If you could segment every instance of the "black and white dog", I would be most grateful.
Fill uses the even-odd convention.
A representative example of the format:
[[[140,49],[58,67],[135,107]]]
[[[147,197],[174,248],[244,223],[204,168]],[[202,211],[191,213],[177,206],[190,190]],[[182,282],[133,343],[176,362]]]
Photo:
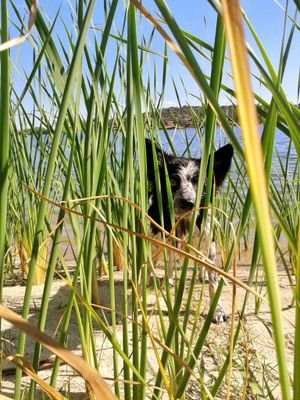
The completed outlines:
[[[169,178],[173,201],[173,205],[175,220],[180,220],[176,228],[176,235],[181,238],[185,237],[189,229],[189,218],[191,214],[190,212],[195,206],[197,188],[201,159],[179,157],[166,153],[156,144],[154,153],[152,143],[150,139],[146,139],[147,172],[149,187],[149,207],[148,214],[155,222],[164,227],[169,233],[172,229],[172,217],[168,199],[167,180]],[[220,188],[230,168],[233,152],[233,148],[229,143],[219,149],[214,154],[214,161],[213,170],[216,189]],[[208,217],[204,230],[204,234],[201,238],[201,249],[207,245],[208,257],[212,263],[215,263],[216,257],[216,246],[213,236],[210,222]],[[212,300],[218,285],[218,279],[217,275],[214,271],[208,270],[210,300]],[[218,323],[227,319],[227,318],[219,302],[214,317],[214,322]],[[169,282],[172,281],[174,262],[169,260],[168,273]],[[202,212],[200,211],[196,220],[196,224],[200,232],[202,217]],[[158,172],[160,185],[155,177],[155,167],[154,167],[157,158]],[[163,222],[159,208],[158,196],[161,196],[162,212]],[[153,234],[158,234],[159,230],[156,226],[152,225]],[[188,215],[188,217],[180,219],[183,215]],[[202,269],[200,266],[200,274]]]

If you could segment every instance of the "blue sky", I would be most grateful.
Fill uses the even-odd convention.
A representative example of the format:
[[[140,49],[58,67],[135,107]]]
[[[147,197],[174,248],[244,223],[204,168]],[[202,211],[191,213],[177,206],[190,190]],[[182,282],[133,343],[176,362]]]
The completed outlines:
[[[283,32],[285,0],[241,0],[241,4],[250,20],[274,66],[277,71]],[[168,5],[178,23],[182,28],[210,44],[214,43],[216,13],[206,0],[169,0]],[[176,104],[176,98],[172,82],[174,80],[180,92],[180,98],[183,104],[199,104],[197,98],[201,97],[201,93],[188,73],[175,54],[169,49],[168,83],[166,89],[164,101],[165,106]],[[284,90],[289,99],[296,104],[298,100],[298,82],[300,51],[300,38],[299,31],[296,31],[294,40],[291,47],[289,59],[283,83]],[[74,6],[74,1],[40,0],[40,6],[48,16],[50,21],[54,20],[56,13],[61,5],[60,14],[62,18],[58,23],[55,34],[66,44],[67,38],[62,21],[66,23],[72,33],[72,25],[69,8],[70,4]],[[12,57],[20,72],[23,68],[29,73],[32,57],[32,47],[30,43],[25,43],[21,47],[12,51]],[[145,61],[145,71],[143,76],[145,80],[149,77],[153,78],[154,64],[156,69],[156,78],[159,86],[162,64],[162,56],[149,56]],[[93,22],[98,29],[103,27],[103,20],[102,1],[98,1],[94,13]],[[152,29],[149,23],[143,18],[137,17],[138,30],[148,38]],[[155,51],[162,54],[164,44],[159,34],[155,33],[151,47]],[[121,27],[125,1],[120,3],[115,22],[115,33]],[[254,78],[253,83],[254,91],[267,100],[271,99],[269,94]],[[117,42],[112,39],[106,57],[108,64],[113,64]],[[25,85],[25,78],[14,71],[13,78],[19,91]],[[142,4],[154,15],[158,12],[153,0],[144,0]],[[252,37],[246,29],[246,36],[249,43],[260,59],[262,59]],[[206,74],[210,74],[209,65],[202,58],[198,57],[200,66]],[[19,0],[14,2],[26,21],[24,1]],[[289,1],[289,10],[291,17],[296,9],[293,1]],[[231,77],[224,75],[224,84],[232,86]],[[222,93],[220,103],[229,103],[229,99]],[[230,73],[230,65],[226,62],[226,70]],[[11,36],[17,36],[11,28]],[[288,22],[287,34],[291,26]],[[251,65],[252,71],[256,73],[255,68]]]
[[[285,1],[263,0],[242,0],[241,4],[245,12],[258,35],[276,71],[277,71],[280,55],[282,38],[283,34]],[[179,24],[183,29],[212,44],[214,41],[216,14],[206,0],[185,0],[183,1],[169,1],[169,6]],[[298,101],[298,80],[300,56],[300,40],[299,31],[296,30],[290,52],[289,60],[283,82],[285,92],[290,100],[295,103]],[[192,79],[188,77],[177,58],[174,56],[170,65],[170,73],[175,76],[182,76],[185,84],[189,92],[194,92],[195,85]],[[270,100],[270,94],[254,78],[253,83],[254,90],[265,99]],[[245,31],[248,43],[254,49],[260,60],[263,60],[248,29],[245,26]],[[295,11],[295,6],[293,1],[289,1],[289,12],[292,17]],[[201,60],[204,72],[209,73],[209,67]],[[231,85],[231,80],[224,75],[224,83]],[[287,37],[292,23],[287,23]],[[251,69],[255,74],[257,71],[251,63]],[[225,68],[230,72],[230,65]],[[223,97],[223,103],[228,101]],[[172,96],[169,97],[170,101],[172,101]]]

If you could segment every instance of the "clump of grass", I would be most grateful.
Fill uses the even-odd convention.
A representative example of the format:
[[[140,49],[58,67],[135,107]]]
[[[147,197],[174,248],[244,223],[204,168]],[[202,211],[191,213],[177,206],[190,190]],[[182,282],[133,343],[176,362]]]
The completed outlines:
[[[76,8],[63,4],[63,19],[59,12],[48,25],[45,10],[39,10],[30,42],[33,50],[33,61],[26,72],[21,71],[20,58],[14,63],[25,81],[24,90],[20,91],[8,79],[8,52],[1,52],[1,73],[0,212],[0,275],[3,280],[7,251],[17,245],[28,243],[26,259],[30,259],[26,276],[26,291],[22,313],[24,319],[28,318],[30,298],[39,258],[44,258],[47,267],[38,329],[47,330],[50,291],[59,264],[63,268],[70,291],[58,334],[60,343],[65,346],[69,334],[78,336],[84,358],[92,368],[100,369],[94,332],[100,329],[111,344],[111,376],[116,397],[134,400],[187,397],[190,379],[194,390],[204,398],[229,398],[243,392],[242,396],[275,396],[279,382],[282,399],[298,398],[299,344],[296,339],[294,350],[294,378],[291,383],[286,363],[274,248],[284,265],[296,308],[295,338],[299,332],[299,160],[299,110],[288,102],[281,86],[290,46],[296,31],[296,17],[290,17],[286,9],[283,39],[279,44],[280,64],[276,73],[261,42],[245,15],[245,21],[257,45],[259,56],[247,48],[241,30],[235,33],[230,30],[241,25],[241,13],[237,2],[222,1],[222,10],[217,2],[212,2],[216,12],[213,43],[208,43],[181,29],[163,0],[155,1],[160,18],[149,13],[140,2],[132,1],[125,8],[116,0],[109,2],[102,1],[102,29],[94,28],[92,21],[94,2],[76,2]],[[200,253],[186,243],[182,249],[173,246],[177,239],[162,241],[162,271],[167,268],[166,248],[182,255],[175,288],[159,286],[155,279],[153,290],[147,289],[147,276],[152,263],[151,236],[149,230],[145,146],[145,135],[168,144],[172,152],[191,156],[195,142],[201,147],[202,162],[199,180],[198,204],[205,187],[206,195],[205,206],[212,209],[220,227],[217,231],[224,277],[233,284],[233,302],[237,301],[236,287],[243,287],[243,303],[222,344],[210,340],[210,335],[226,328],[210,326],[218,299],[227,290],[221,278],[214,302],[207,309],[206,295],[196,278]],[[178,128],[171,132],[165,128],[161,113],[166,86],[171,82],[167,74],[170,51],[176,54],[202,93],[198,98],[204,118],[191,111],[195,130],[190,138],[189,131]],[[253,353],[244,318],[247,308],[251,306],[249,291],[257,296],[256,311],[261,311],[267,299],[272,315],[272,345],[278,359],[271,385],[268,379],[262,380],[263,372],[271,373],[271,366]],[[236,149],[233,172],[223,192],[213,196],[212,157],[216,141],[216,129],[220,129]],[[98,272],[94,262],[97,252],[109,275],[110,323],[97,314],[98,292]],[[247,54],[251,57],[261,74],[260,80],[273,96],[269,103],[246,87],[251,79],[246,67]],[[251,260],[244,283],[228,271],[236,263],[234,240],[248,249]],[[279,179],[275,180],[272,171],[275,135],[277,128],[290,137],[286,160],[279,156]],[[238,102],[243,145],[239,141],[236,127],[221,107],[220,90],[230,96],[233,103]],[[19,12],[12,3],[12,21],[7,20],[5,0],[2,4],[2,42],[8,38],[6,24],[24,25]],[[262,256],[268,297],[262,292],[264,299],[250,287],[258,271]],[[122,315],[116,312],[117,291],[114,277],[116,266],[122,265]],[[227,41],[230,46],[236,92],[225,84],[228,75],[225,50]],[[59,245],[66,231],[73,258],[72,275],[66,266],[66,256]],[[42,341],[36,343],[32,363],[33,369],[38,371]],[[254,97],[264,125],[260,142],[254,108]],[[15,399],[21,399],[21,369],[17,369],[15,384]],[[172,78],[174,96],[181,106],[180,84],[184,87],[184,76],[179,84]],[[52,369],[50,384],[55,388],[60,364],[58,357]],[[20,333],[17,353],[23,356],[26,344],[25,333]],[[202,58],[210,63],[211,77],[206,77],[201,68]],[[200,362],[212,355],[215,365],[208,369]],[[297,161],[288,174],[291,151],[296,153]],[[153,48],[154,35],[160,38],[163,51]],[[27,398],[35,399],[36,387],[32,382]],[[76,332],[69,332],[71,317],[76,319]],[[26,98],[33,104],[33,116],[28,112]],[[42,254],[42,245],[46,240],[48,256]],[[281,243],[283,236],[287,242],[287,254]],[[13,232],[7,233],[6,226],[13,227]],[[273,214],[270,221],[268,203]],[[187,242],[194,236],[191,229]],[[127,302],[130,292],[133,302]],[[149,373],[148,357],[152,367]],[[8,111],[11,115],[10,129]]]

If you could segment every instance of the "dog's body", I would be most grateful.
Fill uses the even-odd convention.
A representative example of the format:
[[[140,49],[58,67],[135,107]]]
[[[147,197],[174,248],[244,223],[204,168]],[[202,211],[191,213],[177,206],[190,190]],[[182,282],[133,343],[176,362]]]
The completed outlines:
[[[147,172],[149,184],[149,208],[148,213],[151,218],[168,232],[172,232],[172,212],[169,205],[167,179],[169,179],[173,201],[174,214],[176,225],[176,234],[179,238],[183,238],[187,235],[189,228],[191,211],[195,208],[196,196],[201,159],[178,157],[165,153],[161,148],[156,145],[153,148],[151,140],[146,139],[147,164]],[[221,186],[230,168],[233,152],[232,146],[228,144],[216,151],[214,155],[214,181],[217,189]],[[210,221],[208,217],[201,239],[201,250],[205,246],[210,262],[215,263],[216,257],[216,244],[213,237]],[[209,269],[208,273],[210,298],[212,302],[218,283],[217,273]],[[219,302],[213,321],[218,322],[226,321],[226,316]],[[174,264],[174,256],[169,260],[168,275],[169,281],[172,280]],[[202,213],[201,210],[198,214],[196,221],[197,229],[201,232]],[[154,225],[152,225],[152,230],[154,234],[159,234],[159,229]],[[161,197],[162,213],[160,210],[158,198]],[[158,177],[155,176],[155,164],[158,168]],[[201,267],[199,272],[203,275]]]

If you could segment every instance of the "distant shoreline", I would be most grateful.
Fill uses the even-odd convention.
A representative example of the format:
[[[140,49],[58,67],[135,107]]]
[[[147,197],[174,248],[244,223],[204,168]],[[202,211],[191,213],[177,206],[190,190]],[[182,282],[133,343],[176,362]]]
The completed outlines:
[[[156,113],[155,119],[159,124],[159,129],[178,129],[193,128],[201,126],[205,121],[207,108],[204,108],[200,106],[190,106],[174,107],[172,106],[167,108],[163,108]],[[233,105],[223,105],[221,108],[226,116],[229,123],[239,124],[238,123],[237,107]],[[143,112],[143,118],[145,129],[150,131],[152,128],[152,116],[151,112]],[[109,121],[109,128],[115,131],[119,130],[119,125],[113,117]],[[263,119],[258,111],[258,123],[261,124]],[[43,130],[41,134],[47,134],[47,130]],[[29,129],[24,133],[30,133]],[[126,116],[125,114],[124,120],[126,120]]]
[[[199,106],[184,106],[180,107],[173,107],[163,108],[159,111],[159,115],[155,118],[159,123],[159,129],[173,129],[177,128],[181,129],[190,128],[194,128],[201,125],[205,120],[206,114],[206,108]],[[238,118],[236,106],[232,105],[225,105],[220,107],[225,114],[229,122],[238,123]],[[143,117],[144,123],[146,130],[151,130],[152,126],[152,119],[151,112],[144,112]],[[261,117],[258,113],[258,120],[261,124]],[[112,129],[118,129],[115,125]],[[113,123],[112,119],[109,124]]]
[[[180,107],[173,107],[163,108],[161,111],[161,118],[163,123],[163,127],[167,129],[182,128],[192,128],[196,126],[200,123],[205,119],[205,111],[203,107],[197,106],[184,106]],[[237,114],[236,107],[232,105],[228,106],[220,106],[229,120],[232,121],[237,122]]]

